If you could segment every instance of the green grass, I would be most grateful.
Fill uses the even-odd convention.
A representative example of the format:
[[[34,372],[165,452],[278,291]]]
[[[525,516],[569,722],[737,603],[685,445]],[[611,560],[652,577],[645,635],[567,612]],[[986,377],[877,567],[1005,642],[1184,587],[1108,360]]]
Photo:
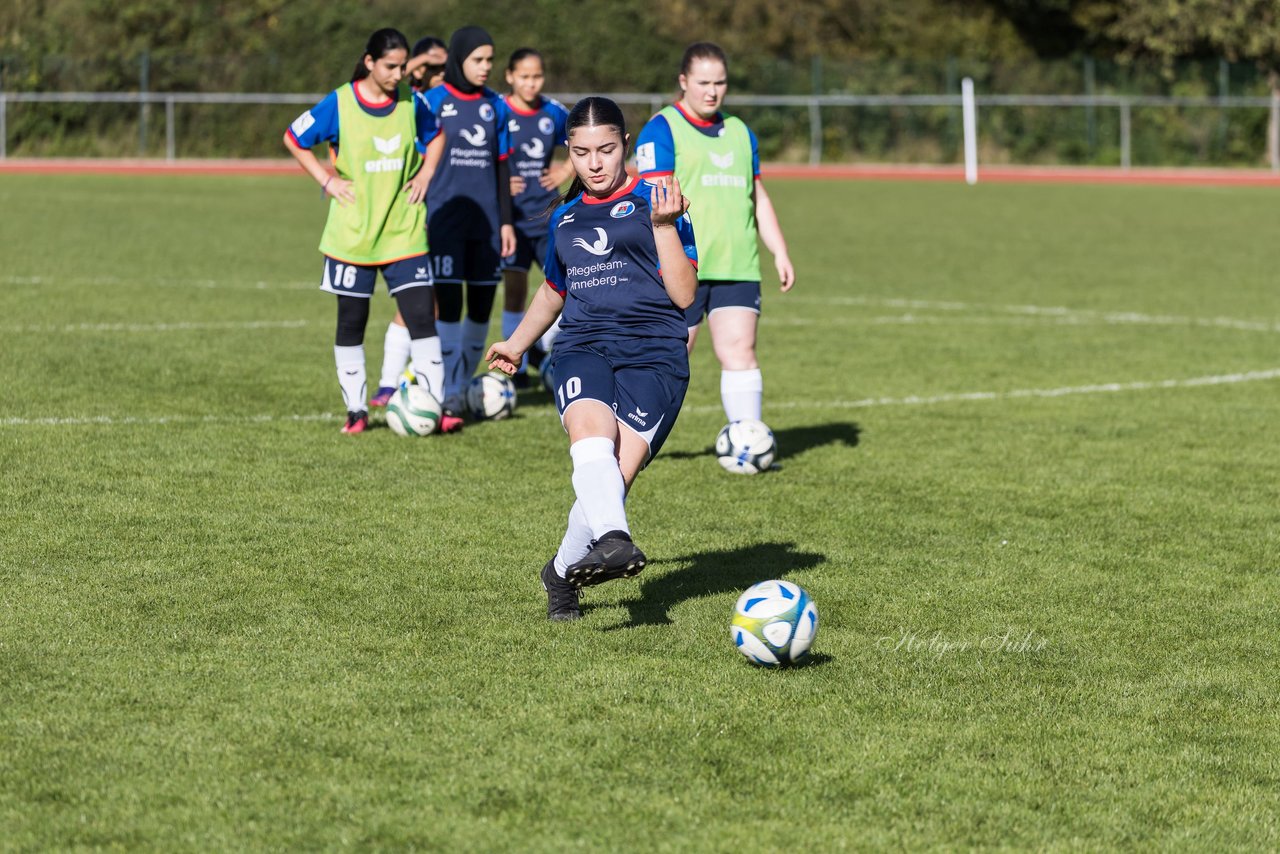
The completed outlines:
[[[1263,190],[774,182],[771,188],[791,241],[801,283],[786,297],[768,285],[761,343],[768,420],[779,437],[782,469],[753,479],[725,476],[705,452],[721,423],[717,368],[701,342],[685,413],[628,504],[634,532],[654,561],[639,579],[591,590],[579,624],[550,625],[536,574],[558,543],[571,495],[566,441],[544,393],[525,394],[515,420],[413,441],[384,430],[341,437],[331,356],[333,299],[317,292],[322,205],[300,178],[1,177],[0,374],[5,392],[0,447],[0,848],[261,849],[302,848],[753,850],[926,847],[1260,849],[1280,847],[1280,742],[1276,685],[1280,379],[1149,388],[1123,386],[1280,369],[1273,192]],[[815,664],[791,671],[753,670],[728,642],[729,609],[742,587],[778,575],[804,585],[822,610]],[[370,369],[376,372],[391,301],[379,295],[369,333]],[[1010,392],[1075,388],[1052,398]]]

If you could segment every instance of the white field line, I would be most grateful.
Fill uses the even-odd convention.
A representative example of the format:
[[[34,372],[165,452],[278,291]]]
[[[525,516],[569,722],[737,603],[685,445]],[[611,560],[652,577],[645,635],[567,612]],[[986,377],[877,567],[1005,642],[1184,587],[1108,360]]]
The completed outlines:
[[[155,323],[151,324],[131,323],[36,324],[0,326],[0,333],[35,333],[124,332],[131,333],[220,330],[284,329],[301,328],[309,325],[307,320],[283,320],[279,321],[243,321]]]
[[[1054,306],[992,304],[860,296],[807,299],[803,295],[786,299],[802,302],[814,302],[826,305],[873,306],[907,309],[957,312],[982,311],[1049,319],[1059,323],[1085,325],[1091,322],[1110,324],[1191,326],[1232,329],[1246,331],[1280,332],[1280,322],[1222,317],[1206,318],[1172,315],[1160,315],[1137,312],[1110,312]],[[946,323],[945,318],[923,319],[918,315],[909,313],[893,318],[875,318],[870,322],[891,323]],[[828,317],[812,323],[835,322],[869,322],[855,319],[844,320]],[[775,322],[808,325],[811,321],[796,319],[780,319]],[[761,322],[769,322],[770,316],[764,315]],[[977,319],[971,322],[1000,322]]]
[[[1227,385],[1280,379],[1280,368],[1182,379],[1112,383],[1040,389],[1023,389],[1000,392],[970,392],[920,396],[867,398],[859,400],[833,401],[769,401],[769,409],[843,409],[927,405],[957,402],[976,402],[1041,398],[1055,398],[1068,396]],[[95,426],[290,422],[337,421],[339,416],[332,413],[284,416],[262,415],[248,417],[231,415],[136,417],[115,418],[110,416],[50,418],[0,418],[0,427],[59,426]],[[704,413],[720,412],[719,404],[684,407],[685,411]],[[537,416],[549,417],[557,414],[554,409],[544,408],[531,413]]]
[[[299,281],[233,281],[206,279],[176,278],[127,278],[108,276],[65,277],[59,276],[26,276],[0,275],[0,285],[61,286],[117,286],[129,284],[139,284],[151,286],[181,286],[211,289],[303,290],[310,289],[319,290],[319,280],[305,282]]]

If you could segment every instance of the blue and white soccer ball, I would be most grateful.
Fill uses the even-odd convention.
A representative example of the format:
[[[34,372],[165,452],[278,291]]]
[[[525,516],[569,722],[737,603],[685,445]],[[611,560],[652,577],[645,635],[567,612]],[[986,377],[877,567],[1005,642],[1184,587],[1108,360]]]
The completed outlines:
[[[386,406],[386,420],[392,431],[401,436],[424,436],[434,432],[442,414],[440,404],[426,388],[406,383],[401,384]]]
[[[465,397],[467,409],[472,416],[479,420],[501,420],[511,416],[516,404],[516,389],[513,381],[503,373],[491,372],[473,378],[467,388]]]
[[[539,369],[541,377],[542,384],[546,392],[554,398],[556,392],[555,377],[550,356],[545,359]]]
[[[791,582],[780,580],[770,580],[755,584],[746,590],[736,602],[731,623],[731,636],[737,649],[752,663],[766,667],[802,663],[808,655],[818,629],[818,614],[816,605],[803,589]]]
[[[757,420],[745,419],[728,423],[720,432],[715,443],[715,453],[720,464],[726,471],[739,474],[756,474],[770,468],[777,453],[776,439],[767,425]]]

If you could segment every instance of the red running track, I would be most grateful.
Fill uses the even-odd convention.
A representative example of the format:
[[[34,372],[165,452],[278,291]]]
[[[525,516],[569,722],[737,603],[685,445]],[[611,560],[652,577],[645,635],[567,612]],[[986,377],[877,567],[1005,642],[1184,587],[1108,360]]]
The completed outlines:
[[[1256,169],[1152,168],[1122,169],[1115,167],[986,166],[979,169],[979,182],[1006,183],[1040,183],[1280,187],[1280,173]],[[0,159],[0,174],[212,175],[301,175],[301,169],[291,160],[197,160],[95,159]],[[763,165],[762,172],[766,177],[822,180],[866,180],[962,182],[964,177],[962,166],[935,166],[840,164],[813,166],[775,163]]]

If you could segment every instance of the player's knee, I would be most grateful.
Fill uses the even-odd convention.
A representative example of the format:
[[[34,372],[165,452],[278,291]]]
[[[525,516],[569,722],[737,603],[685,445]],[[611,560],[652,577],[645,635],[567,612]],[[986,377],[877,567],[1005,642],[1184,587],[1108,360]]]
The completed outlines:
[[[338,346],[358,346],[363,344],[365,331],[370,313],[370,300],[366,298],[339,295],[337,299],[338,303],[335,343]]]
[[[397,305],[413,340],[433,337],[437,334],[435,322],[435,304],[433,287],[413,287],[397,293]]]

